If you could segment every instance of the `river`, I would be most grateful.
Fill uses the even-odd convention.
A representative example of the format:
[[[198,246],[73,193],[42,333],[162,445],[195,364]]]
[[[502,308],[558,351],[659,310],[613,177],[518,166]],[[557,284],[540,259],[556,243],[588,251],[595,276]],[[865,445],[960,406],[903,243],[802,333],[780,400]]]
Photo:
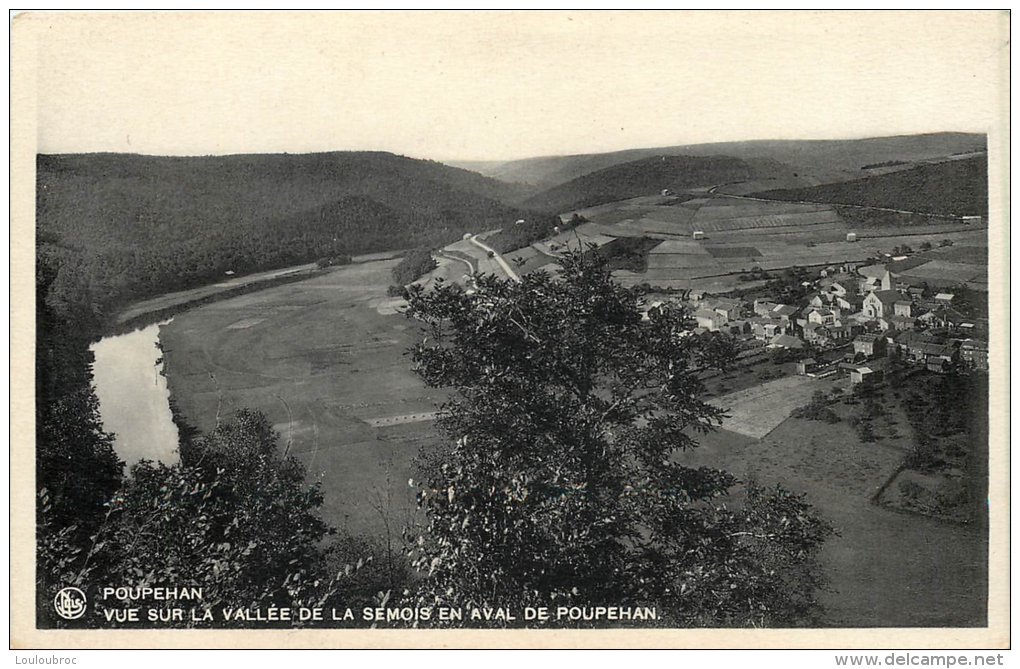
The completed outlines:
[[[167,379],[160,373],[163,367],[161,359],[162,353],[156,346],[160,327],[167,324],[169,320],[127,334],[105,337],[91,347],[94,357],[93,373],[104,429],[115,434],[114,447],[118,455],[129,467],[142,459],[157,460],[170,465],[177,462],[178,432],[170,411]]]

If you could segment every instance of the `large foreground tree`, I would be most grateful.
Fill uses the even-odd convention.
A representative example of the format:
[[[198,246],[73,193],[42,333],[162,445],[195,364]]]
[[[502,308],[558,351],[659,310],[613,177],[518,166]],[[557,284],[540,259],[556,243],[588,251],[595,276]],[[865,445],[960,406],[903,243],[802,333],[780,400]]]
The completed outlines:
[[[448,446],[426,459],[418,496],[425,513],[424,529],[412,539],[412,558],[424,576],[417,592],[420,604],[474,607],[655,606],[660,624],[672,626],[794,625],[809,622],[816,609],[815,594],[822,581],[814,556],[831,531],[801,498],[781,490],[741,484],[727,472],[685,466],[676,455],[696,446],[696,436],[716,426],[724,413],[702,401],[703,387],[690,361],[704,356],[699,338],[687,336],[688,315],[680,308],[655,308],[643,323],[638,295],[613,282],[608,269],[594,254],[566,256],[559,277],[533,272],[518,283],[482,275],[471,294],[453,285],[409,292],[409,315],[422,323],[427,335],[412,351],[417,370],[429,386],[456,389],[437,421]]]
[[[158,621],[158,627],[182,626],[265,627],[267,622],[252,623],[240,617],[224,616],[224,609],[372,604],[383,580],[375,569],[362,569],[371,558],[372,548],[350,537],[329,541],[334,532],[318,515],[322,500],[318,487],[305,485],[303,468],[295,459],[281,457],[277,437],[266,417],[257,411],[241,410],[229,421],[181,450],[181,461],[172,465],[144,461],[134,466],[119,491],[106,502],[104,515],[93,534],[82,542],[76,527],[64,525],[53,513],[50,493],[43,492],[40,502],[38,581],[40,625],[46,627],[66,624],[55,616],[51,602],[59,589],[72,585],[86,591],[93,606],[74,626],[112,626],[119,620],[105,618],[104,609],[128,606],[126,602],[101,598],[99,586],[202,588],[198,616]],[[181,606],[176,601],[147,601],[145,606],[171,608]],[[214,618],[203,618],[206,609]]]

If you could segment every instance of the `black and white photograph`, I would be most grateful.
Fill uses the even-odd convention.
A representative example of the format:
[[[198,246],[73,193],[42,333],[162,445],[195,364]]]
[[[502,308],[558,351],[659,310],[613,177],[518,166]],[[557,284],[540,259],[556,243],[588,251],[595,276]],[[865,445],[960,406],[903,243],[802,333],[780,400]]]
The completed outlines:
[[[657,646],[863,648],[1008,648],[1008,201],[1009,11],[400,11],[317,12],[27,12],[12,17],[12,542],[14,546],[11,648],[110,648],[185,647]]]

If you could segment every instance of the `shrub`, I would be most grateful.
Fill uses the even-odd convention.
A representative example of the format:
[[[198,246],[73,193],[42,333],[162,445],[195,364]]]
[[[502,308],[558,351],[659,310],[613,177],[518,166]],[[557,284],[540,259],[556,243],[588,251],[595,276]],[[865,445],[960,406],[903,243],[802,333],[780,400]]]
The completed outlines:
[[[392,271],[394,279],[401,285],[409,284],[436,268],[438,264],[431,255],[431,249],[424,247],[419,247],[407,253],[398,265]]]

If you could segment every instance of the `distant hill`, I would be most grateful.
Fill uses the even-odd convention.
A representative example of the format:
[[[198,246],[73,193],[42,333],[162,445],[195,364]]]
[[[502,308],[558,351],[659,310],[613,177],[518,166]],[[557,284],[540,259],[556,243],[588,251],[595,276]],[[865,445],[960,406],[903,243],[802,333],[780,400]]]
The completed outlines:
[[[544,214],[509,204],[528,196],[529,190],[431,161],[415,160],[381,152],[342,152],[314,154],[241,155],[206,157],[160,157],[120,154],[40,155],[37,159],[37,222],[41,258],[63,269],[56,286],[86,286],[96,300],[116,303],[191,286],[222,276],[226,270],[243,273],[311,261],[323,257],[446,243],[469,231],[487,230],[521,218],[540,218]]]
[[[987,157],[976,157],[922,165],[896,172],[849,181],[806,188],[773,190],[757,193],[756,196],[773,199],[872,206],[935,214],[988,216]]]
[[[687,156],[656,156],[616,165],[590,173],[558,185],[523,202],[523,206],[562,213],[634,197],[659,194],[664,188],[677,191],[752,178],[755,172],[754,168],[743,160],[722,156],[701,157]]]
[[[609,153],[538,157],[504,162],[460,162],[450,163],[503,181],[530,184],[545,190],[589,173],[619,164],[654,156],[669,155],[706,156],[719,155],[731,156],[747,161],[765,159],[782,163],[801,176],[814,176],[813,183],[854,179],[860,176],[860,167],[892,161],[912,162],[984,150],[987,146],[985,135],[964,133],[933,133],[929,134],[845,140],[772,140],[714,143],[627,150]]]

